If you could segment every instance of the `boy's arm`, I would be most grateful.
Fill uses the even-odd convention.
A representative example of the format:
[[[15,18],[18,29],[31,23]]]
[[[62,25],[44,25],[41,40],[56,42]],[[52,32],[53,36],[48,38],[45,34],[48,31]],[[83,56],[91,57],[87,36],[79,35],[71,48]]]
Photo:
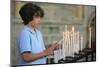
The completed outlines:
[[[41,52],[39,53],[33,54],[30,52],[25,52],[21,54],[21,58],[22,57],[24,61],[29,62],[33,61],[46,56],[45,52]]]
[[[42,52],[34,54],[33,54],[30,52],[25,52],[21,54],[22,57],[24,61],[28,62],[36,60],[44,57],[49,55],[53,54],[54,51],[58,45],[59,44],[55,44],[53,45]]]

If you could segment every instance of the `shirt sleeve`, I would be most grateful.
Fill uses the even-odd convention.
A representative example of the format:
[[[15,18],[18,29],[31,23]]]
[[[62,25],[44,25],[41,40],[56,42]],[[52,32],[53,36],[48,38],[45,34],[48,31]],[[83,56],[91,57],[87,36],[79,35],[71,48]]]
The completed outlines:
[[[25,53],[23,52],[30,51],[31,53],[31,48],[30,39],[29,32],[25,31],[27,32],[22,32],[20,36],[19,43],[19,48],[20,54]]]

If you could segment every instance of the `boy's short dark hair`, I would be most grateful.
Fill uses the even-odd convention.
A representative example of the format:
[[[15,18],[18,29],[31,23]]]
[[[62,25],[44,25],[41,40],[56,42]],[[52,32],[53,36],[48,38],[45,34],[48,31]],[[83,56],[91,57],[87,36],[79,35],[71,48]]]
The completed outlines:
[[[19,13],[23,21],[24,25],[26,25],[30,22],[28,21],[32,21],[33,19],[33,17],[38,16],[42,18],[44,16],[44,12],[43,11],[41,7],[40,9],[40,7],[36,5],[31,3],[26,3],[28,4],[23,5],[19,11]]]

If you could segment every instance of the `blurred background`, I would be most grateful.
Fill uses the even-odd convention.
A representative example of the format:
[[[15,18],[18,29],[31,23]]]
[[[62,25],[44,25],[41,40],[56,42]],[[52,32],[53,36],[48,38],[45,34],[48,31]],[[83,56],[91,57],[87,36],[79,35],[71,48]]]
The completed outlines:
[[[64,30],[64,26],[67,25],[68,25],[68,29],[70,30],[71,26],[75,26],[75,30],[79,31],[84,37],[84,44],[87,44],[89,39],[88,40],[89,31],[88,29],[91,25],[92,29],[92,45],[93,43],[92,47],[95,48],[96,48],[96,6],[90,5],[82,5],[66,4],[51,3],[39,2],[31,2],[41,7],[44,11],[45,15],[43,19],[41,19],[41,22],[38,28],[41,32],[42,32],[44,41],[46,48],[54,41],[57,40],[58,42],[61,38],[62,40],[62,33]],[[22,21],[19,15],[19,10],[21,7],[23,5],[28,2],[22,1],[12,1],[11,4],[11,64],[18,64],[19,57],[18,50],[18,38],[21,31],[23,27]]]

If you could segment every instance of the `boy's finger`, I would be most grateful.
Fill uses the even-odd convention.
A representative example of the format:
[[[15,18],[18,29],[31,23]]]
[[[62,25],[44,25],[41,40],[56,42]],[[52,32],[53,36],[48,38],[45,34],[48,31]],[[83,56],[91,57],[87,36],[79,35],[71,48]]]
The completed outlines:
[[[53,44],[57,43],[57,41],[54,41]]]

